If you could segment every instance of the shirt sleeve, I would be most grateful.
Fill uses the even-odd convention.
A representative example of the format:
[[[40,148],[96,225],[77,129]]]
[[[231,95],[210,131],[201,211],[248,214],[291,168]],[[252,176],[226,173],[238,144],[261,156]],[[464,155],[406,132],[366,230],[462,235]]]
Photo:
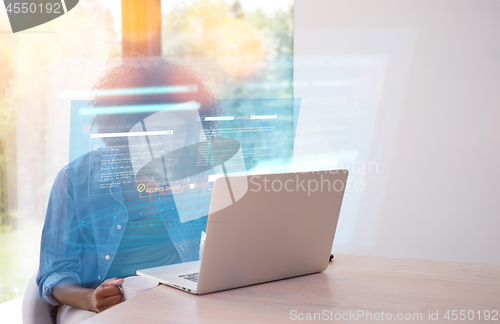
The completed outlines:
[[[80,255],[81,255],[83,241],[80,232],[75,205],[71,180],[68,167],[65,167],[57,176],[51,191],[44,225],[42,234],[40,254],[40,263],[37,276],[37,281],[40,297],[52,305],[58,305],[60,304],[52,295],[53,288],[61,281],[65,279],[72,279],[81,285],[81,279],[82,267]]]

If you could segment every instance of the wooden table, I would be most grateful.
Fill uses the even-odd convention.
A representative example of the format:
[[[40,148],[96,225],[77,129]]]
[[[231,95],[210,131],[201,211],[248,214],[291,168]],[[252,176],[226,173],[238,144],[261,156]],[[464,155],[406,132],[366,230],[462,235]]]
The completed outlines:
[[[476,323],[480,314],[482,323],[489,310],[491,323],[500,323],[500,314],[496,315],[497,322],[491,320],[500,309],[500,265],[431,261],[343,255],[337,255],[327,270],[321,273],[216,293],[200,296],[193,295],[162,285],[99,314],[84,323],[182,323],[258,323],[297,322],[308,317],[320,319],[331,321],[366,323],[385,322],[391,317],[393,322],[439,322],[429,320],[429,314],[437,315],[440,322],[461,322]],[[474,320],[452,320],[453,314],[460,318],[460,310],[470,318],[473,312]],[[444,318],[448,310],[450,321]]]

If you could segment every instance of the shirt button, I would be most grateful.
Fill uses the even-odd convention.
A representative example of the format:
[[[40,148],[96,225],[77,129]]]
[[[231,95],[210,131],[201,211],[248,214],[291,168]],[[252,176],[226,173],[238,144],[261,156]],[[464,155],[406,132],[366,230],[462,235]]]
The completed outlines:
[[[109,254],[108,256],[107,254],[105,257],[106,260],[109,260],[110,258]]]
[[[99,275],[98,277],[99,281],[101,278]]]
[[[117,229],[121,229],[121,225],[117,225]]]

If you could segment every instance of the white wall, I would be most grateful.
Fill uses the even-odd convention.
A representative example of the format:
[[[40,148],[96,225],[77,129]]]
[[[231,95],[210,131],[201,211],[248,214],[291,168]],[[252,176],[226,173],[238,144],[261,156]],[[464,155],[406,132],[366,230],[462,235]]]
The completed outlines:
[[[500,36],[500,1],[465,1],[295,0],[295,64],[294,68],[295,98],[303,98],[296,135],[295,160],[298,169],[349,168],[352,186],[346,193],[333,251],[339,253],[471,262],[500,263],[500,198]]]

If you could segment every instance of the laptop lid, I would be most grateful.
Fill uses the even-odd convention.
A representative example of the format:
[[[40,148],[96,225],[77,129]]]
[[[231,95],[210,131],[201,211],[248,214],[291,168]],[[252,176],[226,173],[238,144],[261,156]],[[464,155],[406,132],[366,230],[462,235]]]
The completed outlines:
[[[197,293],[202,294],[276,280],[323,271],[327,267],[348,175],[347,169],[309,173],[294,173],[223,177],[216,180],[213,189],[207,226],[207,233],[200,268]]]

